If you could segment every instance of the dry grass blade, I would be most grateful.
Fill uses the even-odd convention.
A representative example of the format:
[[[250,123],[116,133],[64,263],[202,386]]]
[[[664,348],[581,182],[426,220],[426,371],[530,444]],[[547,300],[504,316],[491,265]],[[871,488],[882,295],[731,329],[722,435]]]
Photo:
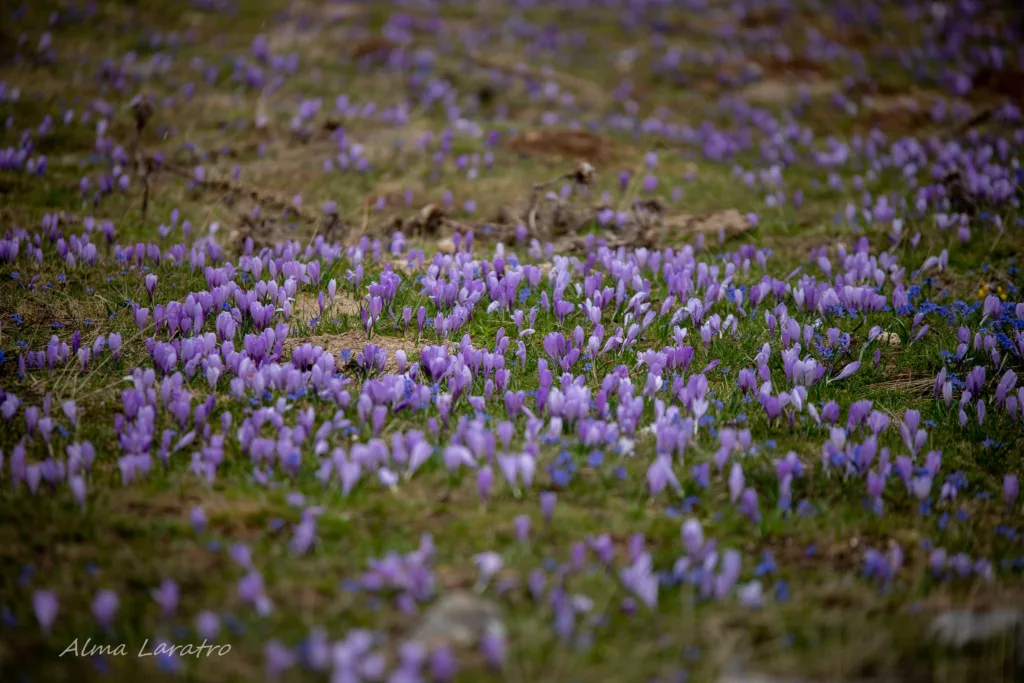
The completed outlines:
[[[270,191],[226,178],[206,177],[201,180],[197,179],[194,173],[185,168],[150,157],[148,162],[155,169],[167,171],[177,176],[189,179],[198,187],[208,190],[248,198],[261,206],[287,212],[308,223],[317,223],[320,219],[308,210]]]
[[[933,387],[934,382],[934,378],[913,374],[915,373],[902,373],[890,379],[868,385],[872,388],[906,392],[921,393],[930,392]]]

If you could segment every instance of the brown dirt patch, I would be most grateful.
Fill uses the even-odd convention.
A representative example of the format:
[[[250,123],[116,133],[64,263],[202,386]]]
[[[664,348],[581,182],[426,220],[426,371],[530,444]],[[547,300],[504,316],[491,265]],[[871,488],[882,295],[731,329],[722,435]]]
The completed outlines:
[[[615,142],[587,131],[568,129],[528,130],[515,136],[508,143],[511,149],[521,154],[532,156],[545,156],[587,161],[593,164],[609,162],[622,156],[622,150]]]
[[[911,96],[898,96],[896,97],[866,98],[864,105],[864,115],[861,119],[861,124],[889,132],[908,132],[928,127],[932,120],[926,108],[921,105]]]
[[[663,220],[664,227],[671,233],[694,234],[707,234],[716,235],[724,229],[727,238],[747,232],[753,227],[744,215],[734,208],[724,210],[701,214],[674,214],[666,215]]]
[[[805,92],[811,97],[820,97],[829,95],[840,90],[840,84],[834,81],[828,80],[799,81],[790,79],[766,78],[748,86],[741,91],[741,95],[750,102],[768,104],[783,104],[797,100]]]
[[[749,29],[756,29],[768,26],[776,26],[781,24],[786,17],[786,13],[783,9],[776,7],[768,7],[747,12],[739,24],[744,28]]]
[[[959,111],[965,109],[973,113],[978,110],[964,100],[946,97],[941,93],[928,90],[915,89],[896,93],[880,88],[877,94],[865,95],[860,102],[860,114],[857,124],[859,129],[876,128],[886,132],[897,133],[912,133],[942,125],[934,120],[931,113],[936,104],[944,102],[948,109]],[[984,120],[984,111],[981,119],[978,123]]]
[[[890,80],[882,79],[862,79],[852,84],[844,90],[845,94],[851,97],[868,96],[889,96],[913,94],[918,94],[924,92],[915,87],[909,87],[903,83],[896,83]]]
[[[811,12],[806,10],[801,12],[797,20],[799,24],[817,32],[828,39],[846,46],[860,49],[877,47],[883,37],[871,32],[866,26],[859,24],[841,23],[828,12]]]
[[[324,315],[336,315],[340,314],[351,315],[358,315],[360,308],[359,302],[349,297],[344,293],[340,291],[336,293],[334,301],[325,300]],[[312,318],[321,316],[317,297],[310,294],[302,294],[295,297],[292,315],[302,321],[307,322]]]
[[[470,562],[456,565],[447,564],[441,565],[435,567],[435,573],[439,585],[447,591],[451,591],[461,589],[467,590],[472,588],[477,581],[477,571]]]
[[[801,55],[793,55],[788,59],[781,59],[773,55],[765,55],[754,60],[763,70],[765,74],[773,75],[814,74],[825,76],[830,75],[831,70],[828,64],[814,61]]]
[[[388,356],[385,366],[385,372],[397,372],[397,365],[395,359],[395,352],[399,350],[405,351],[410,361],[420,353],[420,349],[412,339],[406,339],[375,335],[370,340],[362,330],[336,334],[305,337],[290,337],[284,344],[284,351],[287,353],[306,343],[321,347],[335,356],[337,365],[341,366],[340,353],[344,350],[349,350],[354,358],[356,354],[361,353],[367,344],[374,344],[386,351]]]
[[[725,238],[733,237],[748,231],[753,227],[747,219],[735,209],[698,214],[665,214],[659,201],[636,202],[629,219],[614,232],[606,231],[604,235],[610,248],[654,248],[668,239],[678,239],[697,234],[717,236],[724,231]],[[584,249],[585,241],[572,226],[555,241],[555,251],[563,254]]]
[[[807,552],[810,544],[788,538],[775,540],[766,544],[764,548],[771,551],[779,565],[787,569],[805,572],[812,572],[827,569],[838,573],[853,572],[861,565],[864,554],[868,546],[863,540],[855,537],[848,541],[842,542],[822,539],[814,543],[815,549],[812,553]]]
[[[357,61],[368,58],[385,59],[395,50],[399,47],[398,44],[379,36],[372,36],[357,42],[352,48],[350,53],[352,58]]]
[[[861,125],[889,132],[909,132],[931,127],[934,122],[930,113],[933,106],[944,98],[939,93],[915,90],[898,94],[884,94],[865,96],[861,102],[862,114],[859,121]]]
[[[1024,70],[1012,68],[995,69],[984,67],[974,74],[972,81],[973,88],[984,91],[992,95],[1004,97],[1017,102],[1024,102]]]
[[[187,479],[175,489],[157,493],[145,492],[130,487],[118,492],[118,496],[111,499],[114,510],[130,518],[176,518],[188,525],[192,508],[198,506],[204,510],[210,525],[242,537],[249,537],[262,527],[262,519],[268,508],[268,503],[260,497],[229,497],[209,489],[189,474]],[[187,458],[183,451],[170,457],[181,459]]]
[[[296,183],[294,187],[299,187],[298,182],[304,175],[307,182],[312,176],[312,170],[300,175],[302,167],[310,167],[309,161],[302,166],[295,164],[295,172],[282,173],[281,164],[285,161],[280,158],[276,160],[263,160],[245,167],[246,182],[241,182],[209,171],[205,180],[201,182],[195,181],[193,169],[173,163],[160,163],[151,157],[147,160],[154,169],[161,174],[166,173],[188,180],[195,191],[204,191],[221,197],[230,196],[235,197],[236,201],[245,200],[255,203],[270,211],[284,211],[308,223],[318,223],[318,216],[307,208],[295,206],[289,195],[282,191],[281,183],[284,177]],[[277,189],[271,190],[248,183],[253,175],[268,180],[268,184]],[[308,161],[309,148],[305,147],[305,153]]]
[[[763,7],[765,8],[755,9],[745,13],[738,25],[745,29],[760,29],[771,26],[780,26],[784,21],[786,17],[786,11],[779,7]]]

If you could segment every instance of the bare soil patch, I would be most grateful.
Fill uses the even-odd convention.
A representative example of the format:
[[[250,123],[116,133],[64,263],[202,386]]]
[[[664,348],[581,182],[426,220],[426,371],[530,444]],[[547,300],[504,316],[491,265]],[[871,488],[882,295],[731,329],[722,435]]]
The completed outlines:
[[[379,36],[371,36],[357,42],[352,48],[350,53],[352,58],[357,61],[368,58],[386,60],[394,50],[398,49],[399,45],[394,42]]]
[[[621,157],[623,152],[617,144],[610,140],[587,131],[568,129],[528,130],[515,136],[508,143],[511,148],[518,153],[530,156],[545,156],[572,159],[579,159],[594,163],[605,163]]]
[[[414,355],[418,356],[420,350],[412,339],[406,339],[375,335],[370,340],[362,330],[334,334],[329,334],[304,337],[291,337],[284,344],[284,352],[291,352],[296,348],[305,344],[310,344],[321,347],[336,357],[336,364],[340,366],[345,364],[340,358],[341,351],[347,350],[351,352],[352,359],[365,348],[366,344],[373,344],[385,350],[388,356],[385,366],[385,372],[397,372],[397,364],[395,360],[395,352],[403,350],[411,360]]]
[[[325,314],[332,314],[359,315],[360,303],[340,291],[336,293],[334,301],[325,300]],[[317,297],[310,294],[302,294],[295,297],[292,314],[304,321],[308,321],[311,317],[317,317],[321,315]]]
[[[753,103],[774,104],[785,104],[796,100],[805,94],[811,97],[820,97],[830,95],[840,90],[840,84],[835,81],[827,80],[821,80],[801,81],[789,79],[767,78],[759,81],[743,89],[741,93],[746,100]]]
[[[828,77],[831,73],[831,69],[827,63],[815,61],[801,55],[791,55],[787,60],[774,55],[757,56],[753,60],[759,65],[765,74],[772,76],[786,76],[815,74],[821,76]]]
[[[994,96],[1004,97],[1019,103],[1024,101],[1024,70],[1008,67],[1000,69],[993,69],[989,67],[984,67],[975,73],[972,80],[972,84],[975,89],[984,91]]]
[[[747,218],[736,209],[729,209],[700,214],[678,214],[666,215],[663,220],[663,224],[666,230],[675,234],[707,234],[716,235],[724,230],[727,237],[735,236],[749,231],[753,226]]]
[[[936,122],[931,113],[936,104],[945,101],[948,107],[963,107],[967,104],[962,100],[956,101],[945,98],[942,94],[932,91],[915,90],[907,92],[864,97],[861,102],[861,114],[859,123],[863,126],[874,128],[891,133],[912,133],[936,126]]]

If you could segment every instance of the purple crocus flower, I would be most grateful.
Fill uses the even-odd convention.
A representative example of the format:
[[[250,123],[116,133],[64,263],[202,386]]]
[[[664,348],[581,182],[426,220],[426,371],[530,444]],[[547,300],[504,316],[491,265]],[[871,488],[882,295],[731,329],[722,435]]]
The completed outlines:
[[[451,649],[447,646],[441,646],[436,648],[430,653],[428,661],[428,667],[432,680],[438,683],[448,683],[453,680],[458,672],[458,663]]]
[[[872,499],[876,513],[881,513],[881,498],[884,491],[886,480],[884,475],[880,475],[873,470],[868,472],[867,477],[867,489],[869,497]]]
[[[1008,508],[1012,508],[1019,494],[1019,482],[1018,477],[1014,474],[1008,474],[1004,476],[1003,485],[1003,498]]]
[[[930,329],[930,325],[925,324],[919,329],[912,339],[910,343],[912,344],[920,340]]]
[[[78,409],[75,401],[70,400],[62,403],[62,410],[72,426],[77,425],[78,419]]]
[[[503,669],[507,654],[507,647],[505,634],[491,631],[484,634],[481,639],[480,646],[485,660],[490,667],[496,669]]]
[[[734,462],[731,469],[729,477],[728,484],[730,495],[730,500],[733,504],[738,500],[744,489],[744,475],[742,467],[739,462]]]
[[[192,508],[190,514],[190,518],[193,528],[197,534],[205,530],[206,524],[207,522],[204,510],[200,507],[197,506]]]
[[[704,539],[701,525],[699,521],[693,517],[684,522],[681,528],[681,534],[684,547],[689,555],[695,557],[701,552],[704,546]]]
[[[666,456],[662,455],[656,457],[650,466],[647,472],[647,483],[651,497],[655,497],[667,486],[671,486],[674,491],[681,496],[682,492],[682,487],[671,466],[671,460]]]
[[[107,343],[116,362],[117,358],[118,359],[122,345],[122,339],[120,333],[114,332],[107,337]]]
[[[652,609],[657,608],[659,581],[658,576],[653,572],[651,556],[645,552],[639,552],[631,566],[621,570],[620,575],[623,584],[628,588],[648,607]]]
[[[49,634],[59,609],[59,605],[57,596],[55,592],[47,590],[37,590],[33,593],[32,600],[33,609],[38,622],[44,633]]]
[[[519,515],[514,520],[515,536],[520,543],[527,543],[529,540],[531,521],[529,516],[525,515]]]
[[[107,589],[103,589],[98,592],[93,601],[91,608],[98,625],[102,628],[106,629],[110,627],[118,610],[119,604],[119,599],[117,595],[114,591]]]
[[[479,580],[480,584],[485,586],[497,572],[501,570],[504,564],[500,555],[492,551],[477,554],[473,558],[474,563],[477,567],[479,574]]]
[[[850,405],[848,415],[847,428],[852,431],[864,424],[872,408],[872,401],[866,400],[857,401]]]
[[[83,476],[77,474],[69,477],[68,482],[70,489],[75,500],[79,505],[80,507],[85,508],[87,493],[85,480]],[[2,466],[2,460],[0,460],[0,466]]]
[[[770,395],[761,395],[760,401],[769,422],[773,422],[782,414],[783,404],[779,397]]]
[[[296,662],[295,654],[278,640],[269,640],[264,647],[264,656],[265,668],[268,679],[273,680],[278,680],[283,673],[294,666]]]
[[[245,570],[250,570],[253,568],[251,550],[246,544],[239,542],[231,545],[229,549],[229,555],[233,561]]]
[[[758,503],[758,496],[755,489],[748,487],[743,492],[740,497],[739,508],[742,514],[756,524],[760,521],[760,515]]]
[[[484,466],[477,471],[477,487],[481,502],[486,503],[489,497],[494,484],[495,479],[493,469],[489,466]]]
[[[550,525],[558,495],[554,492],[546,491],[540,494],[540,502],[542,513],[546,523]]]
[[[858,371],[861,365],[859,361],[855,361],[848,364],[842,369],[838,375],[831,380],[833,382],[849,378]]]
[[[196,615],[195,626],[196,632],[200,637],[210,640],[215,639],[220,630],[220,621],[217,615],[213,611],[205,610]]]
[[[161,608],[162,615],[166,618],[172,617],[177,608],[180,593],[178,585],[174,581],[169,579],[164,579],[157,589],[152,590],[151,595]]]
[[[464,446],[460,445],[451,445],[446,448],[443,457],[446,469],[451,473],[455,473],[462,467],[475,468],[477,464],[470,450]]]

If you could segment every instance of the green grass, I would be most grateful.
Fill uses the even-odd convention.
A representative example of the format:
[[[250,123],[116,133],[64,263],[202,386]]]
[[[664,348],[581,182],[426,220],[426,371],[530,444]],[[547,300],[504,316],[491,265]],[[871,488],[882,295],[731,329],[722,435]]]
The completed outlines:
[[[130,302],[152,307],[207,288],[202,271],[163,262],[152,306],[138,266],[118,262],[98,231],[99,264],[61,266],[48,243],[40,265],[25,255],[0,267],[0,387],[32,405],[76,399],[81,415],[74,439],[90,441],[98,451],[83,511],[66,488],[43,483],[35,497],[0,474],[0,610],[9,610],[10,624],[0,625],[0,671],[4,681],[172,678],[149,658],[57,657],[74,639],[127,643],[129,654],[159,637],[182,643],[198,640],[191,629],[199,610],[216,610],[227,624],[217,639],[232,646],[228,656],[184,662],[188,681],[249,680],[263,675],[263,647],[271,637],[293,647],[317,625],[334,639],[370,627],[388,638],[382,649],[389,658],[417,621],[383,598],[348,588],[373,558],[416,549],[422,533],[432,533],[438,591],[469,589],[477,582],[472,557],[498,549],[512,584],[487,595],[502,604],[510,631],[509,663],[502,674],[466,658],[459,681],[671,681],[681,670],[690,680],[713,680],[740,661],[751,669],[815,680],[1009,680],[1007,642],[961,657],[934,647],[924,636],[930,618],[947,606],[999,607],[1024,599],[1020,569],[1003,569],[1022,556],[1019,513],[1004,512],[1000,491],[1005,473],[1023,475],[1024,436],[990,398],[985,426],[960,424],[930,390],[943,353],[957,347],[957,325],[979,326],[981,310],[952,325],[929,313],[930,332],[912,345],[909,319],[889,310],[856,317],[824,316],[821,330],[834,327],[852,336],[848,355],[830,360],[828,378],[850,361],[863,360],[853,378],[808,390],[808,402],[871,400],[892,424],[878,437],[894,458],[903,453],[897,424],[907,408],[920,410],[930,436],[924,449],[944,452],[932,499],[948,474],[962,471],[969,485],[926,513],[893,477],[885,490],[885,515],[873,515],[866,502],[863,478],[823,471],[821,449],[830,431],[803,417],[771,424],[756,401],[746,401],[735,383],[740,368],[755,368],[754,356],[767,341],[774,352],[769,364],[778,391],[784,369],[761,306],[753,317],[722,301],[712,311],[740,317],[736,334],[714,339],[707,350],[691,323],[688,340],[696,350],[689,374],[720,360],[708,377],[716,425],[749,428],[756,447],[743,462],[747,484],[758,489],[761,520],[752,524],[730,503],[725,478],[712,468],[711,486],[702,490],[692,467],[712,460],[719,442],[704,428],[677,469],[684,501],[667,492],[652,499],[644,479],[655,441],[640,429],[632,459],[608,449],[600,466],[567,426],[564,445],[544,445],[535,485],[518,497],[499,479],[491,499],[479,499],[472,472],[449,476],[436,457],[393,494],[369,476],[347,497],[317,480],[312,451],[297,477],[276,476],[272,487],[253,482],[252,467],[233,435],[213,484],[189,470],[192,447],[172,455],[141,482],[122,487],[113,425],[133,367],[151,367]],[[239,240],[232,234],[253,202],[190,184],[165,170],[151,177],[147,215],[142,214],[141,179],[93,204],[77,185],[84,174],[94,189],[109,163],[94,154],[96,115],[80,120],[97,97],[115,107],[108,137],[129,150],[135,131],[128,102],[144,90],[156,105],[139,142],[144,153],[225,178],[238,166],[240,184],[290,201],[296,194],[315,217],[324,201],[336,200],[354,241],[364,228],[385,244],[393,220],[453,194],[453,220],[481,228],[504,206],[525,203],[532,187],[568,169],[572,159],[520,156],[506,146],[513,134],[542,126],[542,114],[557,107],[532,100],[521,79],[497,89],[496,104],[508,105],[509,120],[483,120],[481,137],[455,131],[452,152],[439,167],[432,159],[442,132],[456,127],[440,105],[414,108],[406,127],[358,118],[341,122],[348,138],[365,146],[372,167],[366,172],[323,172],[324,159],[337,161],[338,145],[323,125],[339,94],[380,109],[404,101],[407,72],[352,63],[346,36],[378,31],[390,12],[385,3],[356,3],[353,16],[332,24],[315,4],[240,2],[236,15],[225,16],[182,3],[103,3],[99,14],[84,22],[46,26],[51,7],[32,5],[11,33],[26,32],[33,46],[45,29],[53,33],[54,64],[0,64],[0,81],[22,90],[18,102],[0,102],[0,148],[19,145],[20,132],[53,115],[53,133],[34,136],[36,154],[46,154],[49,172],[42,179],[0,170],[0,223],[38,232],[44,216],[63,211],[65,236],[81,233],[85,217],[114,221],[117,243],[159,242],[157,230],[177,210],[199,239],[216,222],[226,257],[237,262]],[[618,188],[618,172],[633,169],[640,191],[644,152],[659,149],[658,194],[674,214],[734,209],[760,217],[756,228],[722,244],[708,234],[698,259],[723,269],[744,244],[769,249],[768,272],[777,279],[802,266],[804,275],[826,277],[807,255],[826,247],[838,273],[837,247],[866,236],[873,255],[889,250],[926,298],[977,303],[983,284],[1002,287],[1011,300],[1023,285],[1018,256],[1024,252],[1018,208],[999,208],[1006,232],[975,226],[968,245],[909,209],[902,243],[891,247],[885,229],[852,228],[841,217],[848,203],[862,205],[852,178],[869,170],[858,160],[841,172],[845,190],[827,188],[828,172],[813,165],[801,144],[782,189],[804,192],[804,206],[765,207],[770,189],[746,187],[732,167],[758,171],[763,130],[728,162],[712,162],[696,148],[653,134],[612,129],[602,134],[623,150],[614,163],[600,168],[588,200],[625,208],[630,196]],[[662,587],[657,611],[619,609],[629,595],[612,574],[588,559],[588,567],[564,577],[564,591],[585,594],[595,602],[572,642],[554,635],[551,607],[533,603],[524,587],[530,569],[570,561],[572,544],[610,533],[624,564],[629,536],[642,533],[658,569],[669,569],[681,554],[680,524],[689,515],[702,520],[706,537],[743,552],[742,582],[753,580],[763,552],[772,552],[775,573],[761,577],[768,595],[762,610],[700,598],[692,586]],[[591,82],[587,92],[610,93],[560,115],[561,126],[623,113],[610,94],[627,75],[644,93],[637,97],[637,121],[671,108],[674,123],[698,128],[710,120],[723,132],[749,126],[718,101],[719,92],[680,88],[653,76],[649,30],[627,28],[615,12],[575,13],[543,5],[522,12],[524,20],[578,29],[587,39],[578,48],[541,49],[532,63],[553,65],[565,90]],[[469,119],[481,119],[471,94],[488,71],[465,60],[457,20],[511,37],[510,27],[465,7],[444,5],[445,39],[416,30],[416,45],[434,46]],[[17,354],[44,348],[52,334],[68,344],[76,329],[90,346],[96,335],[118,332],[125,338],[120,361],[104,356],[85,373],[75,363],[19,377]],[[233,78],[233,59],[251,60],[249,46],[257,32],[301,55],[299,72],[262,93]],[[605,358],[584,373],[595,394],[603,376],[622,364],[639,393],[648,375],[636,351],[665,348],[673,329],[660,317],[635,348]],[[849,115],[820,98],[797,115],[779,105],[771,111],[815,132],[817,149],[828,135],[846,138],[864,128],[861,114]],[[989,560],[996,580],[933,580],[924,543]],[[238,568],[226,548],[243,541],[251,548],[274,612],[262,618],[237,597]],[[524,368],[513,367],[510,390],[536,387],[544,335],[585,324],[579,308],[560,324],[550,312],[539,312]],[[101,61],[136,51],[136,65],[158,55],[174,54],[168,73],[137,83],[100,82]],[[315,325],[293,317],[292,337],[346,336],[362,329],[358,313],[340,304]],[[882,587],[860,575],[867,547],[904,549],[904,566],[892,586]],[[322,506],[316,544],[307,556],[289,552],[290,529],[303,514],[287,495],[302,493],[306,504]],[[517,334],[509,314],[476,315],[449,342],[468,333],[477,347],[492,347],[499,328]],[[779,510],[774,460],[794,450],[806,469],[792,486],[793,511]],[[385,316],[370,340],[409,352],[441,342],[431,328],[418,341]],[[571,461],[577,470],[546,526],[536,498],[554,484],[547,465]],[[61,596],[52,636],[42,635],[32,613],[32,590],[50,587]],[[117,590],[121,609],[112,632],[98,629],[89,608],[97,589]],[[415,283],[424,272],[406,273],[392,310],[435,308]],[[231,434],[251,411],[249,403],[232,401],[222,378],[210,423],[232,414]],[[903,178],[889,169],[864,185],[875,196],[893,192],[913,204],[914,193]],[[301,140],[288,130],[301,99],[324,98],[320,113]],[[182,599],[175,615],[165,619],[150,594],[165,578],[178,582]],[[389,416],[380,437],[426,426],[436,409]],[[907,87],[911,74],[870,53],[868,70],[893,88]],[[305,246],[324,225],[280,220],[277,237]],[[948,248],[950,266],[929,286],[911,275],[927,258]],[[293,400],[289,416],[313,406],[317,426],[334,416],[336,406],[309,394]],[[495,154],[493,166],[470,179],[452,160],[461,154]],[[0,427],[0,450],[8,457],[25,433],[22,413]],[[614,54],[631,46],[645,50],[628,75],[613,71]],[[353,262],[343,253],[320,278],[338,280],[340,297]],[[374,437],[350,406],[355,433],[331,444],[348,448]],[[918,29],[898,15],[887,24],[898,40],[922,40]],[[459,416],[473,414],[464,398],[452,408],[456,417],[430,441],[447,445]],[[512,38],[494,56],[518,59],[532,50],[527,38]],[[651,305],[657,311],[668,294],[665,281],[648,268]],[[528,514],[534,528],[528,545],[515,542],[512,519]],[[765,272],[753,259],[734,284],[756,286]],[[192,37],[170,51],[152,47],[152,35]],[[901,337],[899,346],[867,341],[876,325]],[[186,381],[195,405],[207,395],[202,373]],[[196,534],[188,519],[193,506],[208,514],[208,529]],[[491,258],[495,246],[476,230],[476,258]],[[439,241],[409,236],[407,246],[424,248],[428,263]],[[698,28],[689,48],[713,49],[718,42]],[[548,278],[517,306],[539,306]],[[363,286],[377,279],[383,264],[367,260]],[[36,442],[29,461],[62,456]],[[157,442],[162,430],[179,428],[166,410],[157,419]],[[323,680],[325,674],[291,670],[286,680]],[[608,336],[623,324],[622,312],[602,319]],[[665,235],[663,247],[695,242],[687,235]],[[957,375],[986,360],[970,351]],[[819,319],[785,304],[803,326]],[[652,400],[638,423],[644,428],[656,418]],[[353,404],[363,377],[349,370]],[[1017,529],[1015,541],[996,533],[1001,524]],[[683,9],[666,9],[666,19],[686,21]],[[488,425],[506,419],[499,399]],[[417,150],[422,133],[434,136],[428,151]],[[485,144],[489,130],[501,131],[499,145]],[[523,447],[521,417],[511,451]],[[774,592],[784,580],[791,596],[783,601]],[[75,109],[74,123],[61,122],[64,109]],[[317,290],[304,284],[299,293],[315,300]],[[462,209],[467,198],[478,203],[472,216]],[[404,206],[403,191],[413,189],[413,207]],[[527,248],[507,245],[524,262]],[[792,52],[808,44],[800,31]]]

